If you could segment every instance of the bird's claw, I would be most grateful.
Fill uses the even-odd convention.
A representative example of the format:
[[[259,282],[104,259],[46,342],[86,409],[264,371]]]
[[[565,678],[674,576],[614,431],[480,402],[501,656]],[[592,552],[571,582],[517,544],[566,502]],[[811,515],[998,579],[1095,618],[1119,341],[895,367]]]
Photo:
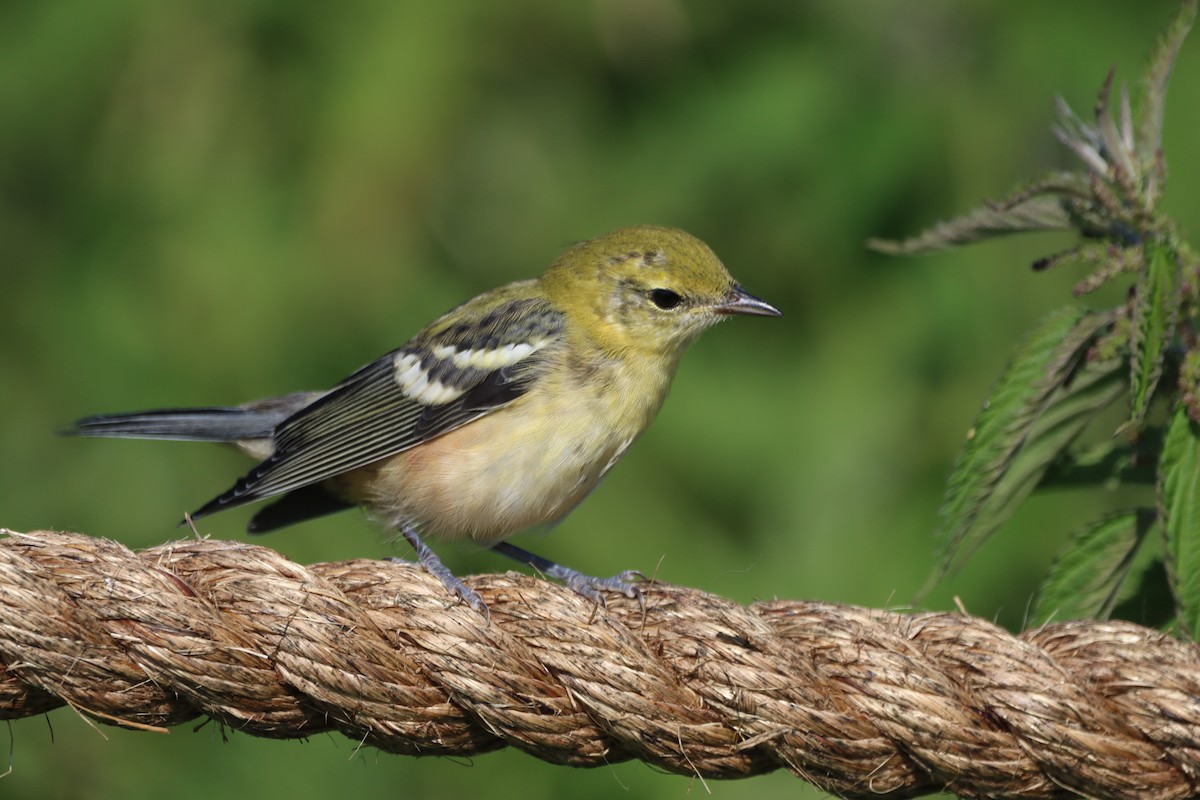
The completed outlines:
[[[401,530],[413,546],[422,567],[433,576],[439,579],[447,591],[469,605],[475,611],[482,614],[490,621],[490,611],[480,594],[457,578],[410,527]],[[395,563],[412,563],[398,558],[388,559]]]
[[[589,576],[576,571],[563,568],[562,574],[556,576],[563,580],[567,587],[584,597],[603,606],[607,606],[602,592],[613,592],[622,594],[631,599],[641,599],[641,590],[629,581],[644,580],[644,575],[638,571],[628,570],[611,577],[603,578]]]

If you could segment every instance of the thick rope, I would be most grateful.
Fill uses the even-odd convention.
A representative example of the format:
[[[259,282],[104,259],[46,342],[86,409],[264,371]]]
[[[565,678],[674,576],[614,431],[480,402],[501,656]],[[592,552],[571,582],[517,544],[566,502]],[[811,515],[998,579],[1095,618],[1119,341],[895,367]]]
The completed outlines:
[[[1068,622],[1014,636],[988,622],[960,614],[902,614],[812,602],[776,601],[744,606],[693,589],[647,583],[642,603],[616,596],[601,608],[554,584],[514,573],[469,578],[490,609],[490,620],[449,599],[440,583],[415,566],[366,560],[299,566],[265,547],[197,539],[134,552],[112,541],[64,532],[0,533],[0,668],[0,718],[13,720],[66,704],[105,723],[159,729],[202,716],[255,735],[290,739],[332,729],[392,753],[470,755],[510,745],[552,763],[586,767],[637,757],[669,771],[712,778],[743,777],[783,767],[830,792],[849,797],[908,797],[945,789],[969,797],[1185,798],[1200,794],[1200,648],[1125,622]]]

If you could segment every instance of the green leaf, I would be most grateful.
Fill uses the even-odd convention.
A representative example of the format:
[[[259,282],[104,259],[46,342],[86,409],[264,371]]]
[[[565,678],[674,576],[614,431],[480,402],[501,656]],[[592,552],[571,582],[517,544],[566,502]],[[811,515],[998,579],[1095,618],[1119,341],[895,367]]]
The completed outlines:
[[[1200,635],[1200,425],[1189,418],[1183,405],[1175,409],[1166,434],[1160,464],[1159,511],[1166,537],[1166,566],[1183,628],[1195,639]]]
[[[1167,345],[1174,333],[1179,306],[1178,260],[1169,246],[1149,238],[1144,245],[1146,266],[1140,275],[1133,300],[1133,309],[1131,375],[1131,413],[1130,424],[1136,428],[1141,425],[1161,375]]]
[[[1138,158],[1146,175],[1153,176],[1157,170],[1152,169],[1159,156],[1162,144],[1162,134],[1167,86],[1176,58],[1186,37],[1194,22],[1197,11],[1197,0],[1184,0],[1180,5],[1179,12],[1156,42],[1152,50],[1143,74],[1136,120],[1138,133],[1136,146]],[[1162,189],[1152,177],[1152,184],[1146,188],[1153,203]]]
[[[1045,195],[1029,197],[1011,205],[1001,203],[979,207],[968,213],[940,223],[916,236],[902,240],[869,239],[866,246],[889,255],[910,255],[937,251],[1020,232],[1069,229],[1072,225],[1071,217],[1057,198]]]
[[[1123,361],[1115,360],[1086,365],[1065,385],[1054,393],[1046,403],[1043,411],[1030,427],[1021,447],[979,510],[973,526],[959,546],[962,558],[972,552],[1004,523],[1038,485],[1048,468],[1084,430],[1094,417],[1121,396],[1127,387]]]
[[[1050,463],[1054,461],[1092,417],[1120,393],[1124,385],[1117,362],[1083,366],[1073,375],[1091,339],[1114,318],[1112,314],[1085,313],[1069,306],[1051,314],[1020,348],[994,387],[969,434],[950,477],[942,510],[944,521],[938,535],[938,571],[932,578],[934,582],[953,570],[1009,517],[1018,502],[1032,491]]]
[[[1157,483],[1157,463],[1161,448],[1162,430],[1157,428],[1144,430],[1134,445],[1113,439],[1091,444],[1081,450],[1063,452],[1047,470],[1038,486],[1037,490],[1062,488],[1099,487],[1114,489],[1120,486],[1133,484],[1153,486]]]
[[[1145,626],[1156,628],[1177,636],[1178,621],[1174,598],[1169,587],[1169,580],[1163,560],[1160,556],[1152,560],[1140,573],[1127,579],[1128,591],[1122,591],[1122,597],[1112,611],[1112,617],[1133,621]]]
[[[1037,626],[1048,622],[1075,619],[1107,619],[1113,610],[1130,571],[1136,551],[1154,521],[1154,512],[1145,508],[1120,512],[1100,519],[1073,534],[1064,551],[1055,562],[1040,589],[1031,617],[1031,624]]]

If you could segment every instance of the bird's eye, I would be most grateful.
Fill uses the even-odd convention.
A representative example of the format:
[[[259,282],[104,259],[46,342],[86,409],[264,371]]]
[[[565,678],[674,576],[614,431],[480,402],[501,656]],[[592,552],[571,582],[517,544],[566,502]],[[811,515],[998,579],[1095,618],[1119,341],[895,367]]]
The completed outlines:
[[[683,299],[681,295],[669,289],[658,288],[650,291],[648,296],[651,302],[660,309],[667,310],[673,309],[681,303]]]

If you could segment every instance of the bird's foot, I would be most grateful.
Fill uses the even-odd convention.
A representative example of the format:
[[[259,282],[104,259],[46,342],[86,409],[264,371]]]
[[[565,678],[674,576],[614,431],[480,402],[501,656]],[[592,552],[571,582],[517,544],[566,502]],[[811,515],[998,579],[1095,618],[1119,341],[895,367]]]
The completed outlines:
[[[440,580],[448,592],[464,601],[474,610],[490,617],[486,604],[479,593],[467,586],[450,571],[436,554],[420,537],[414,529],[406,525],[401,530],[407,541],[412,545],[420,563],[425,570]],[[389,560],[403,562],[402,558]]]
[[[491,546],[493,550],[530,566],[548,577],[562,581],[566,586],[582,596],[600,605],[605,605],[603,592],[616,592],[631,598],[641,599],[641,590],[630,582],[645,578],[642,573],[630,570],[608,578],[600,578],[589,576],[561,565],[506,542],[501,542]]]
[[[603,592],[613,592],[622,594],[632,599],[641,599],[641,589],[630,582],[644,578],[641,572],[630,570],[605,578],[593,577],[556,564],[556,570],[547,574],[562,581],[566,586],[582,596],[598,604],[605,605]]]

